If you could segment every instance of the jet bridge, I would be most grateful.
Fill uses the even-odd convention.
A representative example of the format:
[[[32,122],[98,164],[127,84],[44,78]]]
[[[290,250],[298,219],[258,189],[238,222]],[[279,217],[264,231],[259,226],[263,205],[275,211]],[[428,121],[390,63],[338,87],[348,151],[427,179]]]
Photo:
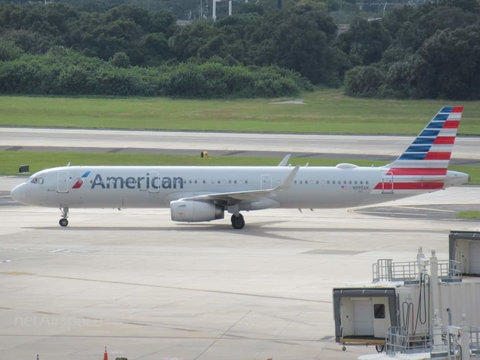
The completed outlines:
[[[391,259],[381,259],[372,265],[372,282],[359,285],[333,289],[333,302],[335,326],[335,341],[344,346],[349,344],[377,345],[377,351],[383,351],[386,343],[386,334],[392,329],[402,329],[408,335],[415,334],[417,342],[428,341],[435,308],[439,310],[439,316],[446,319],[450,316],[456,323],[460,323],[462,313],[475,314],[476,318],[469,324],[473,326],[480,326],[480,309],[476,309],[480,301],[480,281],[470,282],[462,280],[461,264],[454,260],[438,260],[433,251],[431,259],[427,260],[420,247],[416,262],[395,262]]]

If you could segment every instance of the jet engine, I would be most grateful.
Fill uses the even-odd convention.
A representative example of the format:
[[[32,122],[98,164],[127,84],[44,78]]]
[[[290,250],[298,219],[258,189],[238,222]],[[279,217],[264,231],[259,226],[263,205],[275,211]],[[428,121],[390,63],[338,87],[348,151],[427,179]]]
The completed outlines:
[[[171,216],[171,220],[179,222],[198,222],[215,220],[224,218],[224,208],[221,206],[209,203],[198,201],[190,201],[179,200],[170,202]]]

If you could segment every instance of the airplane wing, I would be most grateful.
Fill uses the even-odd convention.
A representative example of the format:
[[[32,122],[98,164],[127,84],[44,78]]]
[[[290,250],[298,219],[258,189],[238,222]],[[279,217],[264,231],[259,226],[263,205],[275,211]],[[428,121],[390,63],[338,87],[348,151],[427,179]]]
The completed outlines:
[[[291,185],[300,167],[298,164],[286,177],[280,185],[275,188],[270,189],[256,190],[233,192],[220,193],[206,194],[183,198],[179,200],[208,202],[227,205],[228,206],[237,204],[243,202],[252,202],[260,200],[281,191],[287,190]]]

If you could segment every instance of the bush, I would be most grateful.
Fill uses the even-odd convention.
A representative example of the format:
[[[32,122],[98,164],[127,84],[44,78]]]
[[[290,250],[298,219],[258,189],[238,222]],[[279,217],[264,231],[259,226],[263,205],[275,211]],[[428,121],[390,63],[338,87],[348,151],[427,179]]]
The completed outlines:
[[[0,62],[0,93],[7,94],[68,95],[107,95],[130,96],[170,96],[191,98],[258,97],[274,97],[295,95],[302,91],[311,91],[314,87],[309,81],[294,72],[276,67],[259,68],[255,67],[231,66],[212,61],[201,64],[192,63],[148,68],[134,67],[126,67],[126,54],[119,53],[109,62],[94,58],[86,57],[68,49],[57,47],[42,55],[25,55],[16,60]]]
[[[358,66],[348,71],[345,76],[345,94],[347,95],[365,97],[372,97],[377,96],[381,85],[385,82],[385,74],[378,68],[371,66]]]

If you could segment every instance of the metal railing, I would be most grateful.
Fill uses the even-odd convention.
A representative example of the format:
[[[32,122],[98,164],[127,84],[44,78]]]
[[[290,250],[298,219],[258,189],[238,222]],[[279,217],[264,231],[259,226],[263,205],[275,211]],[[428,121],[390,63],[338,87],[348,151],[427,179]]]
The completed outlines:
[[[391,259],[381,259],[372,265],[372,272],[373,282],[388,281],[409,281],[418,280],[420,277],[420,271],[426,271],[427,266],[419,265],[419,262],[415,261],[409,262],[395,262]],[[460,262],[452,260],[438,261],[438,276],[442,279],[452,279],[461,277],[462,273],[462,267]]]
[[[441,260],[443,261],[438,261],[438,274],[439,278],[445,279],[448,278],[458,278],[462,276],[462,266],[461,262],[453,260]]]
[[[398,281],[413,280],[419,278],[418,263],[416,262],[395,262],[391,259],[380,259],[376,263],[372,265],[373,280],[374,282],[385,281]]]
[[[432,340],[435,335],[440,335],[444,342],[444,346],[451,345],[447,350],[449,357],[454,357],[458,355],[458,344],[448,340],[449,335],[446,328],[430,329],[424,332],[415,332],[407,330],[405,327],[390,327],[386,334],[385,343],[385,350],[386,354],[391,355],[402,353],[421,353],[430,352],[432,349]],[[480,328],[468,326],[469,349],[472,356],[480,357]]]
[[[431,345],[430,340],[431,338],[430,331],[414,333],[405,329],[405,327],[392,327],[386,332],[385,347],[385,352],[389,355],[399,353],[415,353],[430,352]]]

